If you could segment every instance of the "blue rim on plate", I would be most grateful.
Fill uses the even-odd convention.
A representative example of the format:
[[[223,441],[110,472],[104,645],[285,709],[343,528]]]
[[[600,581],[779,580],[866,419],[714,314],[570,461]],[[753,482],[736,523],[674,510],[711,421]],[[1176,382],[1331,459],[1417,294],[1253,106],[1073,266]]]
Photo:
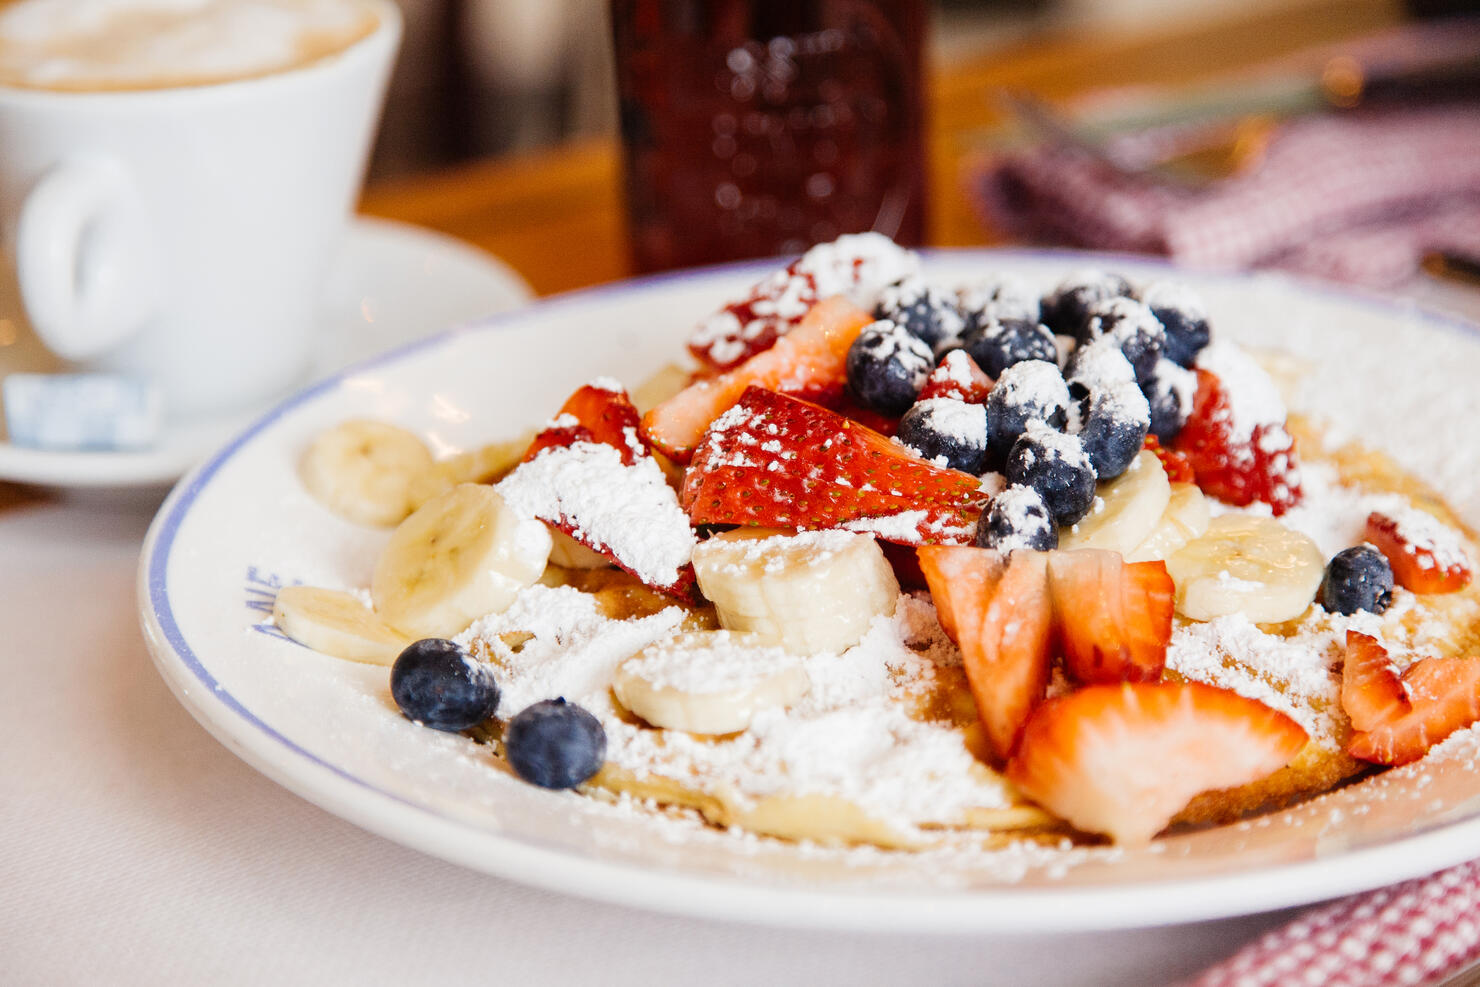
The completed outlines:
[[[778,921],[778,901],[806,902],[806,908],[784,908],[786,922],[817,927],[928,932],[1085,930],[1195,921],[1280,908],[1377,887],[1461,862],[1474,853],[1456,849],[1456,829],[1480,839],[1480,815],[1401,835],[1402,855],[1383,845],[1343,852],[1332,858],[1286,863],[1196,879],[1206,892],[1189,903],[1181,880],[1136,885],[1138,908],[1116,908],[1128,892],[1122,885],[1065,888],[1013,888],[928,893],[773,886],[708,874],[671,873],[606,860],[567,846],[499,835],[381,787],[305,749],[264,721],[214,677],[182,630],[169,593],[168,572],[178,533],[197,501],[225,465],[262,432],[302,405],[342,386],[347,378],[396,363],[466,333],[493,333],[570,306],[582,306],[679,284],[770,273],[774,260],[674,272],[570,292],[522,309],[432,335],[343,370],[281,402],[184,478],[172,492],[149,529],[139,569],[141,621],[152,656],[170,687],[202,725],[252,766],[298,794],[371,831],[448,860],[530,884],[613,902],[694,915],[692,891],[722,889],[721,903],[702,912],[714,917],[769,923]],[[927,256],[1123,267],[1133,271],[1187,274],[1169,264],[1139,256],[1048,250],[926,252]],[[1305,293],[1421,321],[1472,337],[1480,328],[1457,318],[1320,283],[1288,279]],[[1085,905],[1073,915],[1064,911],[1065,894]],[[459,842],[472,834],[483,848],[471,853]],[[1232,284],[1247,282],[1247,274],[1212,276]],[[237,721],[230,730],[217,721],[224,709]],[[381,803],[369,811],[364,794]]]

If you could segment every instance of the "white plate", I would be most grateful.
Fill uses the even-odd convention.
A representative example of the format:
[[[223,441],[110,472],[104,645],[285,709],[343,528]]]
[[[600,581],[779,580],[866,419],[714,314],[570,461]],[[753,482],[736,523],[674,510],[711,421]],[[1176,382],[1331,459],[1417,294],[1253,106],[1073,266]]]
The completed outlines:
[[[374,354],[445,328],[520,306],[533,296],[520,275],[496,258],[453,238],[402,223],[359,217],[351,223],[343,247],[329,275],[322,311],[323,334],[308,379],[316,379]],[[0,480],[73,488],[159,487],[171,483],[278,401],[280,396],[243,411],[199,421],[168,423],[156,447],[139,452],[55,452],[14,445],[0,438]],[[58,365],[28,334],[20,336],[20,306],[13,282],[0,281],[0,374],[22,370],[50,371]]]
[[[1050,931],[1174,923],[1273,909],[1383,885],[1468,858],[1480,847],[1480,772],[1462,760],[1405,769],[1263,820],[1168,838],[1145,850],[960,857],[819,850],[707,831],[524,785],[494,767],[484,747],[410,724],[390,704],[385,670],[327,659],[276,637],[265,622],[275,582],[364,586],[383,536],[335,520],[309,498],[293,475],[296,456],[319,429],[353,415],[379,416],[418,430],[444,452],[515,434],[549,416],[575,386],[600,373],[635,383],[676,354],[692,321],[770,268],[753,265],[680,274],[572,294],[401,350],[316,385],[274,409],[180,484],[163,507],[147,538],[140,571],[141,617],[157,666],[183,703],[219,739],[256,768],[319,806],[391,839],[473,868],[562,891],[670,911],[790,925],[926,931]],[[1394,388],[1394,367],[1439,382],[1455,379],[1454,366],[1480,364],[1480,339],[1464,324],[1275,278],[1186,277],[1207,297],[1218,332],[1259,344],[1288,343],[1320,360],[1311,383],[1355,434],[1380,435],[1390,415],[1405,416],[1414,437],[1463,415],[1480,421],[1480,394],[1462,388],[1426,396],[1419,387]],[[1168,273],[1146,261],[1048,253],[969,252],[932,255],[933,272],[954,279],[1005,269],[1044,286],[1091,260],[1141,279]],[[1394,450],[1415,468],[1435,468],[1455,504],[1472,519],[1480,518],[1480,443],[1454,444],[1437,457],[1426,440]]]

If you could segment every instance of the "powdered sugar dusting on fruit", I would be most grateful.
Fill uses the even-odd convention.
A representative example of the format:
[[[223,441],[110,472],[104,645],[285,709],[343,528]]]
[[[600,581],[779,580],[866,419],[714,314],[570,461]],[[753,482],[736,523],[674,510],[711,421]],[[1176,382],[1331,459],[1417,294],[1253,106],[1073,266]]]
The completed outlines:
[[[1135,384],[1135,371],[1118,345],[1112,339],[1098,338],[1074,350],[1066,374],[1068,380],[1078,382],[1089,388],[1103,388],[1121,384]]]
[[[1373,506],[1372,510],[1383,514],[1394,522],[1399,538],[1405,543],[1405,547],[1422,567],[1443,569],[1458,568],[1471,569],[1472,565],[1461,536],[1456,530],[1443,523],[1426,511],[1408,504],[1400,498],[1393,497],[1383,506]]]
[[[1228,398],[1234,437],[1243,440],[1249,439],[1259,425],[1283,425],[1287,416],[1285,404],[1272,378],[1243,348],[1231,342],[1215,339],[1198,355],[1197,366],[1216,375],[1222,383]]]
[[[841,294],[859,306],[871,309],[884,286],[919,274],[919,257],[876,232],[842,236],[835,241],[814,246],[792,265],[760,281],[744,299],[728,305],[699,323],[690,339],[689,349],[719,367],[729,367],[769,345],[778,337],[792,330],[819,300]]]
[[[760,646],[724,631],[701,635],[684,635],[646,647],[639,654],[623,663],[625,671],[635,675],[656,688],[666,688],[692,695],[715,695],[753,688],[788,672],[803,668],[803,659],[777,647]]]
[[[658,463],[649,456],[626,466],[618,450],[603,444],[580,442],[568,446],[545,449],[530,462],[523,463],[496,486],[499,492],[514,511],[552,523],[566,522],[574,526],[573,536],[595,550],[608,552],[650,586],[671,586],[679,580],[679,569],[687,563],[697,539]]]
[[[916,413],[928,420],[931,430],[956,442],[985,447],[987,438],[987,425],[985,407],[979,404],[968,403],[954,398],[932,398],[918,403],[914,406]]]
[[[1206,307],[1200,295],[1188,285],[1182,282],[1166,280],[1156,280],[1147,283],[1137,293],[1139,299],[1152,309],[1176,311],[1193,320],[1206,320]]]
[[[1018,362],[1004,370],[994,390],[1002,390],[1001,399],[1010,407],[1065,407],[1069,402],[1068,387],[1058,367],[1050,362],[1038,360]]]

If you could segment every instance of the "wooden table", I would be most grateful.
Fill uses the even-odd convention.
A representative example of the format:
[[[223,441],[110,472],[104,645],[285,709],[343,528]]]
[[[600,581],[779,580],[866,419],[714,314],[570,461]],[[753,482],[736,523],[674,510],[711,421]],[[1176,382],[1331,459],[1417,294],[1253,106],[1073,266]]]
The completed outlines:
[[[1195,30],[1182,29],[1109,38],[1062,35],[1016,45],[955,64],[932,67],[929,82],[928,160],[931,193],[930,241],[939,246],[960,246],[1000,241],[973,216],[964,190],[963,163],[970,149],[998,119],[992,94],[999,87],[1016,87],[1058,100],[1100,87],[1142,84],[1174,84],[1244,68],[1312,45],[1333,42],[1397,23],[1403,14],[1396,0],[1320,0],[1297,7]],[[614,139],[576,142],[538,153],[481,161],[443,172],[371,187],[361,203],[364,212],[438,229],[481,246],[515,266],[541,295],[612,280],[628,274],[619,186],[619,156]]]

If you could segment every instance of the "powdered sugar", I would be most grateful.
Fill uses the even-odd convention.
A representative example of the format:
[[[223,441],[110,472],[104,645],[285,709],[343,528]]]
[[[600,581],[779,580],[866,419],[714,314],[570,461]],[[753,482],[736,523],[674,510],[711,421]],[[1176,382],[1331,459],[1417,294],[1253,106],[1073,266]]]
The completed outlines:
[[[497,670],[501,693],[498,715],[506,719],[536,701],[560,697],[581,704],[597,714],[610,708],[609,689],[617,665],[651,643],[672,636],[683,620],[686,612],[676,606],[640,620],[609,621],[598,613],[594,598],[569,587],[554,588],[537,585],[523,590],[507,610],[482,618],[455,639],[470,647],[475,641],[491,658]],[[533,635],[516,646],[507,643],[504,635]]]
[[[691,695],[714,695],[749,689],[803,665],[804,660],[778,647],[766,647],[748,643],[725,630],[702,635],[685,635],[648,646],[624,664],[624,668],[657,688],[667,688]]]
[[[1197,366],[1216,375],[1224,386],[1229,402],[1234,437],[1247,440],[1257,427],[1263,425],[1283,425],[1287,416],[1285,404],[1272,378],[1241,346],[1215,338],[1198,356]]]
[[[567,522],[575,526],[574,536],[598,551],[608,551],[648,585],[667,586],[677,582],[680,568],[688,562],[697,538],[657,462],[648,456],[626,466],[618,450],[603,444],[579,442],[567,447],[551,447],[517,468],[496,487],[513,510],[552,523]]]
[[[1028,407],[1039,408],[1066,407],[1070,400],[1068,387],[1061,372],[1055,364],[1039,360],[1030,360],[1017,363],[1004,370],[993,392],[994,399],[1002,402],[1009,407]]]
[[[985,448],[987,440],[987,426],[985,406],[950,398],[931,398],[914,405],[915,414],[922,416],[929,424],[931,430],[958,443],[980,448]]]
[[[1394,522],[1399,537],[1421,567],[1442,569],[1459,568],[1471,569],[1471,562],[1459,533],[1441,522],[1430,513],[1409,505],[1400,498],[1391,498],[1389,503],[1380,506],[1374,505],[1372,510],[1383,514]]]

